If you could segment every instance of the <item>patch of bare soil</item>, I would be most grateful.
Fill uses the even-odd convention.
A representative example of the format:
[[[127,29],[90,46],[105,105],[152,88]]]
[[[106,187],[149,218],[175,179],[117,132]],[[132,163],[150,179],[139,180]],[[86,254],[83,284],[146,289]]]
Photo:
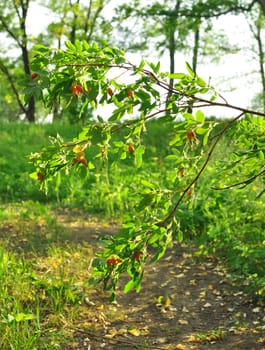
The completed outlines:
[[[196,257],[194,247],[190,244],[176,244],[159,263],[147,266],[141,292],[118,293],[117,303],[109,305],[107,296],[97,287],[87,299],[86,312],[80,313],[80,319],[74,321],[75,325],[72,330],[74,337],[74,341],[66,345],[64,350],[77,349],[84,350],[111,349],[153,349],[206,350],[210,349],[219,350],[265,350],[265,309],[264,305],[255,304],[240,286],[235,286],[223,266],[213,257]],[[68,239],[79,243],[88,242],[95,247],[100,236],[115,232],[115,224],[102,226],[101,224],[78,218],[61,216],[60,221],[66,228]]]

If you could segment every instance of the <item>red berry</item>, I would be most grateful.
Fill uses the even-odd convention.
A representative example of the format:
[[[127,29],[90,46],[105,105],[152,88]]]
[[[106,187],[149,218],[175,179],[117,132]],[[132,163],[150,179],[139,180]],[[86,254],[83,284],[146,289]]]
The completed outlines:
[[[190,198],[192,195],[192,190],[190,190],[187,192],[187,196]]]
[[[38,73],[34,72],[31,74],[31,78],[34,79],[38,77]]]
[[[43,182],[44,178],[44,177],[43,173],[39,172],[38,171],[37,176],[39,182]]]
[[[133,255],[135,259],[135,260],[139,262],[141,257],[143,254],[143,252],[141,251],[136,251],[136,253],[135,251]]]
[[[130,89],[129,89],[127,93],[128,97],[133,98],[134,96],[134,91]]]
[[[84,92],[84,91],[83,87],[79,84],[74,84],[71,89],[72,93],[74,96],[78,96],[78,94],[83,94]]]
[[[179,175],[182,176],[184,176],[185,170],[184,169],[180,169],[179,171]]]
[[[76,164],[82,164],[86,166],[87,166],[88,163],[85,157],[85,155],[83,151],[82,151],[78,153],[77,153],[75,157],[73,159],[73,163]]]
[[[196,138],[196,135],[194,131],[189,131],[186,133],[186,137],[187,135],[188,140],[192,140]]]
[[[122,261],[119,257],[111,257],[107,259],[107,266],[109,267],[114,266]]]
[[[80,162],[78,163],[84,164],[82,165],[87,166],[88,163],[86,159],[84,158],[80,159]]]
[[[107,92],[110,97],[112,97],[114,93],[113,92],[112,88],[108,87]]]
[[[135,150],[133,145],[131,143],[128,147],[128,151],[131,153],[133,153]]]

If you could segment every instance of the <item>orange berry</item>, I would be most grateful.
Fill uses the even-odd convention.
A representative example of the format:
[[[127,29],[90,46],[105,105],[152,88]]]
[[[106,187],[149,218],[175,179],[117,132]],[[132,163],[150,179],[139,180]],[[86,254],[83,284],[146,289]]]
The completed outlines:
[[[136,251],[136,253],[135,251],[133,255],[135,259],[135,260],[139,262],[141,257],[143,254],[143,252],[141,251]]]
[[[190,198],[191,197],[193,193],[192,190],[190,190],[187,192],[187,196]]]
[[[44,176],[42,172],[38,172],[37,175],[38,180],[39,182],[43,182],[44,178]]]
[[[83,87],[79,84],[74,84],[71,89],[72,93],[74,96],[78,96],[78,94],[83,94],[84,92],[84,91]]]
[[[34,72],[31,74],[31,78],[34,79],[38,77],[38,73]]]
[[[122,260],[118,257],[111,257],[107,259],[107,266],[109,267],[114,266],[121,262]]]
[[[128,151],[131,153],[133,153],[135,150],[133,145],[131,143],[128,147]]]
[[[185,170],[184,169],[180,169],[179,171],[179,175],[182,176],[184,176]]]
[[[129,89],[127,93],[128,97],[133,98],[134,96],[134,91],[130,89]]]
[[[112,97],[114,93],[112,89],[113,88],[108,87],[107,92],[110,97]]]
[[[76,164],[82,164],[86,166],[87,166],[88,163],[85,157],[85,155],[83,151],[78,153],[77,154],[73,159],[73,163]]]
[[[196,138],[196,135],[194,131],[189,131],[186,133],[186,137],[187,135],[188,140],[192,140]]]

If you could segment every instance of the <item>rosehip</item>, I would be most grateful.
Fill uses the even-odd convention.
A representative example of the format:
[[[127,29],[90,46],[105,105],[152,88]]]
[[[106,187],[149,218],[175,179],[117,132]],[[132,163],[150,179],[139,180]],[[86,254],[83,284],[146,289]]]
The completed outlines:
[[[86,166],[88,165],[86,164],[88,164],[86,159],[85,156],[84,152],[81,152],[77,153],[76,157],[73,158],[73,163],[76,164],[82,164]]]
[[[190,190],[187,192],[187,196],[190,198],[192,195],[192,190]]]
[[[135,260],[139,262],[141,257],[143,254],[144,253],[140,251],[136,251],[136,253],[135,251],[133,255],[135,259]]]
[[[128,151],[131,153],[133,153],[135,150],[133,145],[131,143],[128,147]]]
[[[121,260],[121,259],[117,257],[118,258],[114,257],[111,257],[107,259],[107,266],[109,267],[114,266],[123,260]]]
[[[87,166],[88,163],[86,159],[84,158],[80,159],[80,162],[78,163],[84,164],[82,165]]]
[[[133,98],[134,96],[134,91],[130,89],[129,89],[127,93],[128,97]]]
[[[185,170],[184,169],[180,169],[179,171],[179,175],[182,176],[184,176]]]
[[[188,140],[192,140],[196,138],[196,135],[194,131],[189,131],[186,133],[186,137],[187,135]]]
[[[38,73],[34,72],[31,74],[31,78],[34,79],[38,77]]]
[[[84,91],[83,87],[79,84],[74,84],[71,89],[72,93],[74,96],[78,96],[78,94],[83,94],[84,92]]]
[[[112,88],[108,87],[107,92],[110,97],[112,97],[114,93],[113,92]]]
[[[39,182],[43,182],[44,178],[44,177],[43,173],[39,172],[38,171],[37,176]]]

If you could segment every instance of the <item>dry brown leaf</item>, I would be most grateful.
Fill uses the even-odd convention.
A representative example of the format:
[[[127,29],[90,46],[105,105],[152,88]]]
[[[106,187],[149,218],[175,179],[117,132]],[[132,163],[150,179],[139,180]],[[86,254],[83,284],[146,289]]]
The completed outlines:
[[[187,313],[190,311],[184,306],[182,309],[182,312]]]
[[[203,305],[204,308],[208,308],[212,307],[212,303],[211,305],[209,302]]]
[[[189,281],[189,284],[192,286],[196,286],[197,285],[197,281],[194,279],[193,279]]]
[[[115,337],[118,333],[118,331],[114,328],[110,328],[109,330],[108,328],[108,333],[104,336],[107,338],[111,338]]]
[[[181,344],[177,344],[176,347],[177,350],[186,350],[187,349],[186,345]]]
[[[192,335],[188,337],[187,341],[190,342],[200,343],[201,341],[201,340],[198,336]]]
[[[258,343],[263,344],[265,344],[265,336],[264,338],[260,338],[258,339]]]

